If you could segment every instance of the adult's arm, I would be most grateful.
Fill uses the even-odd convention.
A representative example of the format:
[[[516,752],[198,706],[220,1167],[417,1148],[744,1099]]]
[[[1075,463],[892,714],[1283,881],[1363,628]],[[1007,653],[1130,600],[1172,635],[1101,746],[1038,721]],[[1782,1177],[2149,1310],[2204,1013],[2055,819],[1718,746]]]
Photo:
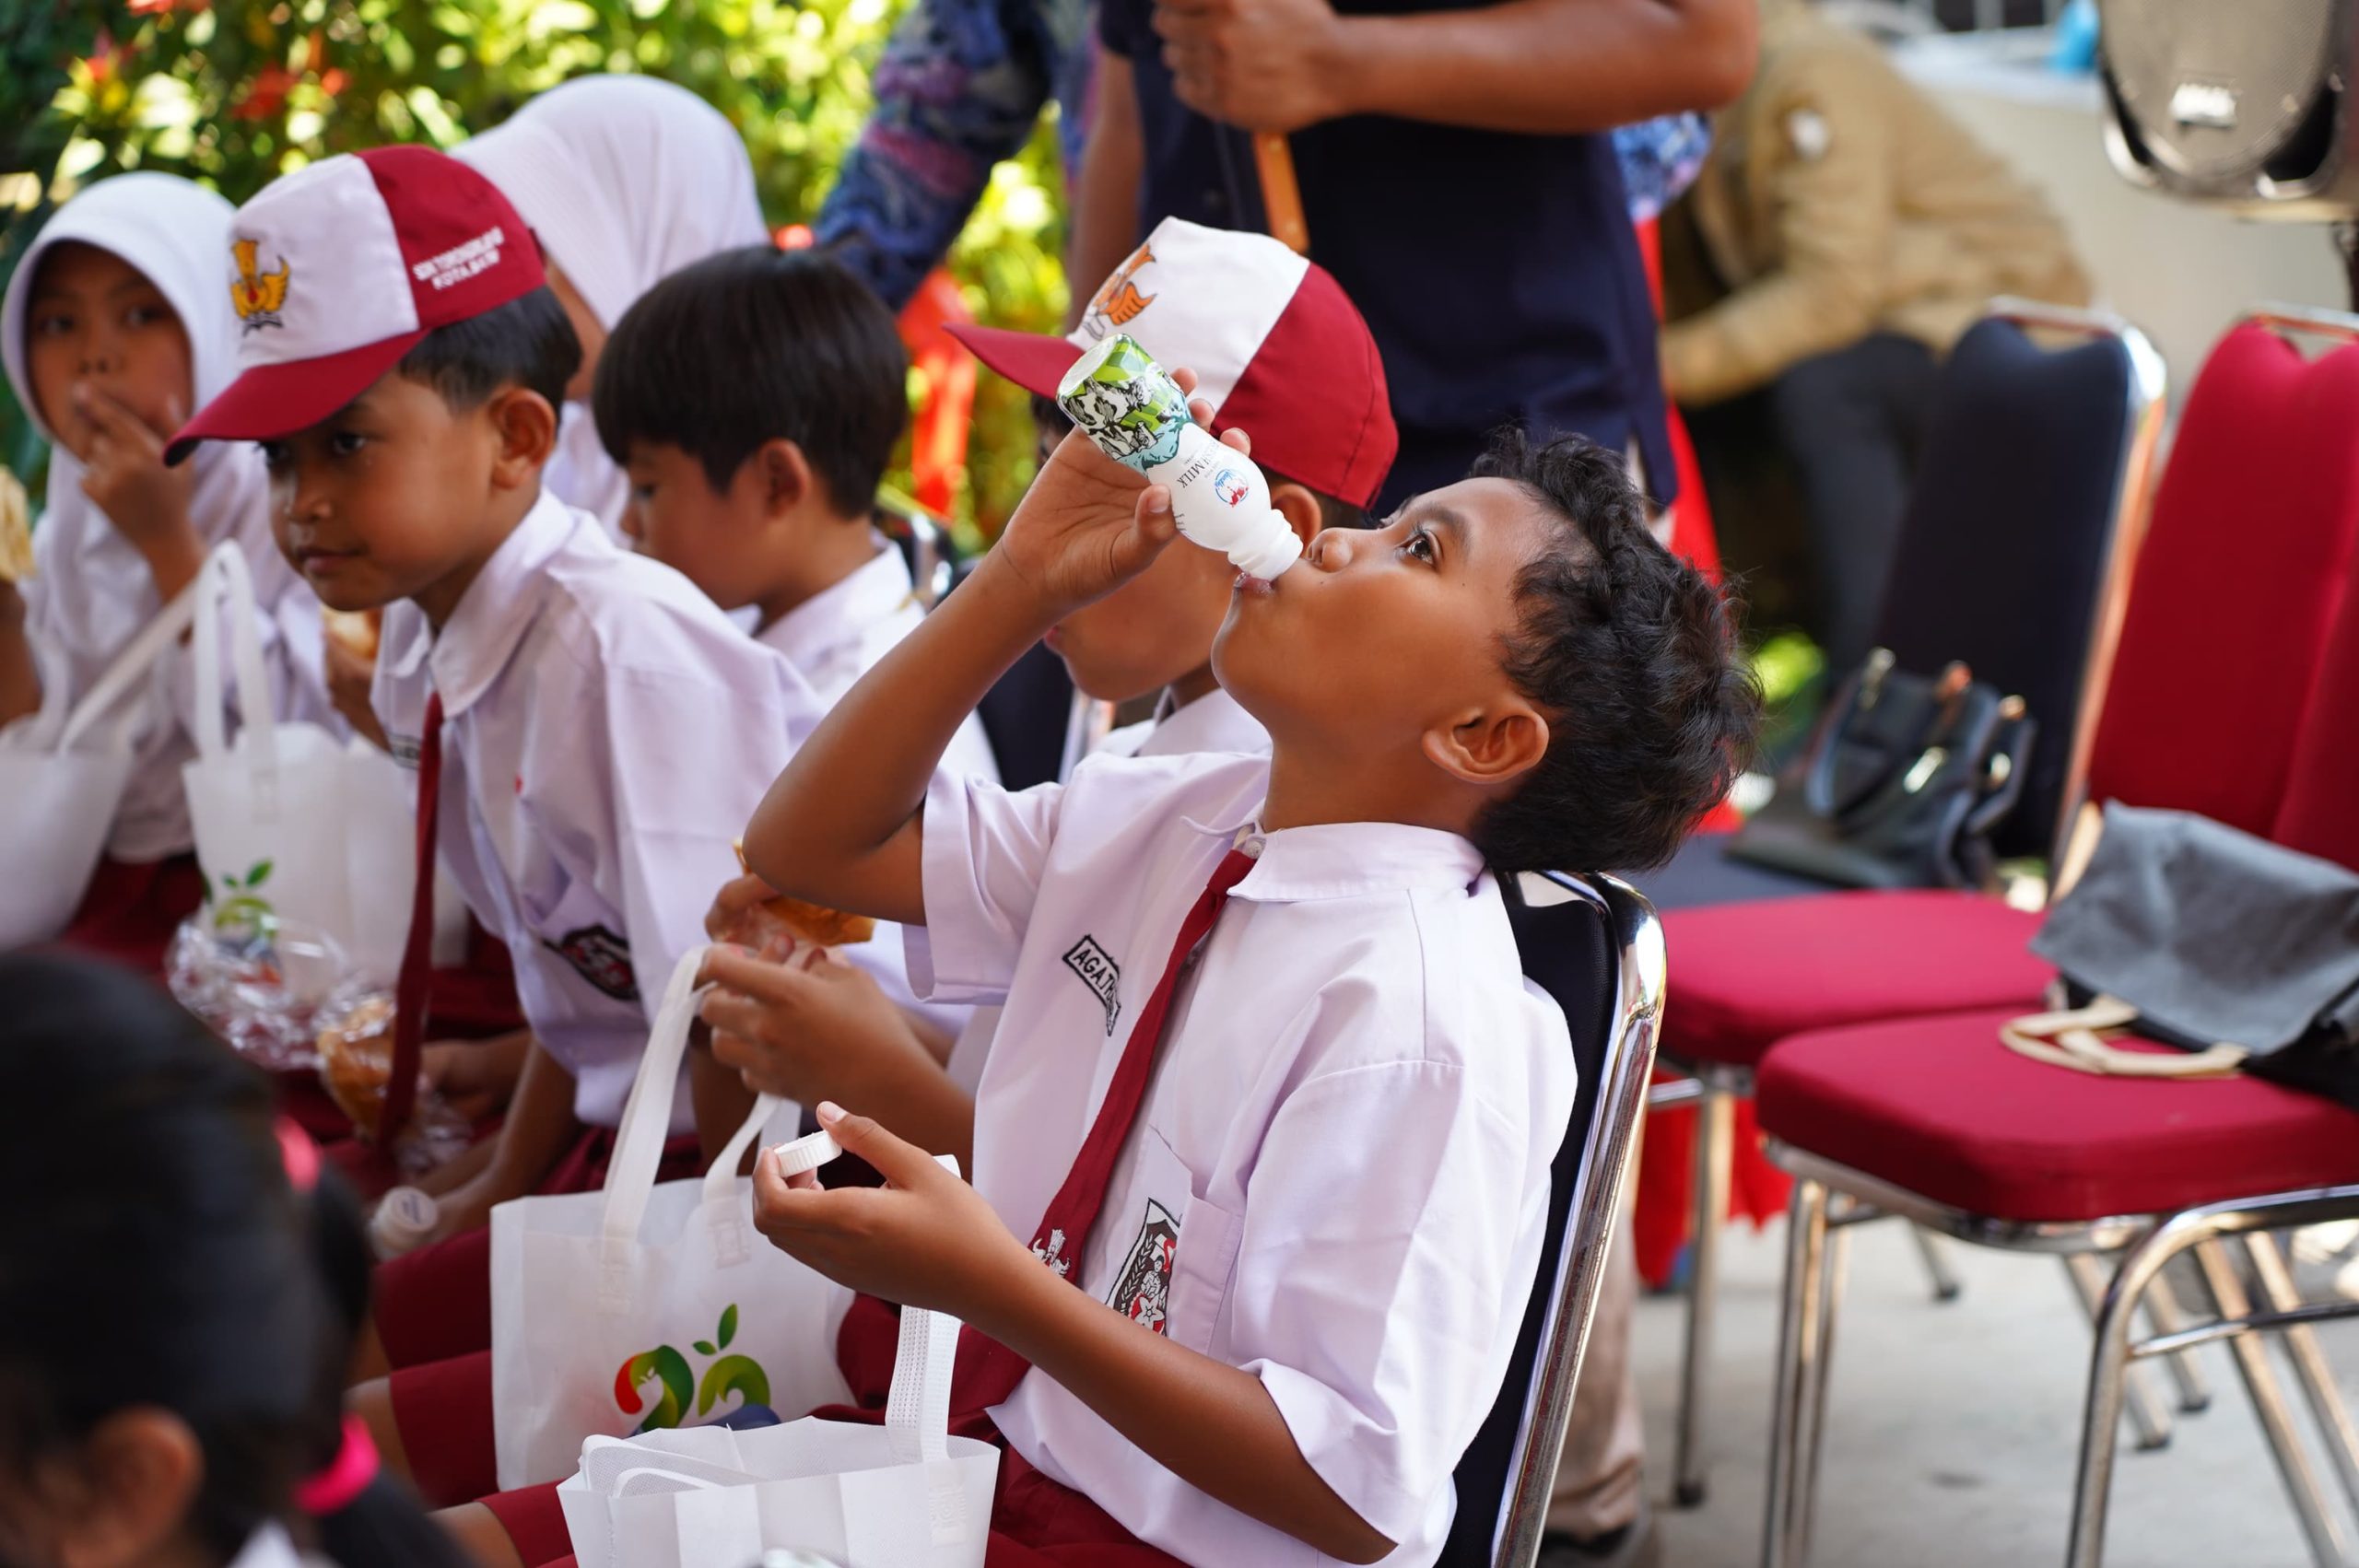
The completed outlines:
[[[1736,99],[1751,76],[1757,51],[1758,0],[1519,0],[1467,9],[1391,15],[1338,16],[1326,0],[1158,0],[1153,18],[1182,101],[1210,117],[1250,130],[1287,131],[1348,115],[1373,114],[1508,133],[1555,135],[1598,132],[1670,113],[1716,108]]]
[[[1661,340],[1666,390],[1684,404],[1709,404],[1763,385],[1802,360],[1848,346],[1873,329],[1888,289],[1897,194],[1886,111],[1867,83],[1855,83],[1840,73],[1790,73],[1781,65],[1778,80],[1762,83],[1746,113],[1753,138],[1776,138],[1773,148],[1749,168],[1774,216],[1779,265],[1709,307],[1666,328]]]
[[[1080,7],[1076,0],[917,0],[896,27],[873,74],[877,103],[814,224],[818,240],[852,268],[895,310],[901,309],[951,247],[987,187],[995,163],[1020,153],[1051,95],[1060,51],[1076,46]]]

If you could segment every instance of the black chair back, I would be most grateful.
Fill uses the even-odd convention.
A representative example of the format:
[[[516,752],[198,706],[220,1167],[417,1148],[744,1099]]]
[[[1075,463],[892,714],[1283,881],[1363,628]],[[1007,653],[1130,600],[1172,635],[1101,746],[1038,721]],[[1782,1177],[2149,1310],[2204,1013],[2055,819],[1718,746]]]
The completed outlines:
[[[2077,314],[2046,311],[2011,315],[2004,301],[1958,342],[1945,367],[1886,585],[1876,639],[1904,670],[1934,675],[1954,660],[2002,692],[2023,696],[2038,728],[2022,801],[1993,835],[2001,857],[2050,855],[2079,778],[2107,632],[2107,616],[2126,515],[2143,488],[2142,440],[2159,412],[2161,368],[2135,330]],[[2088,340],[2061,349],[2041,346],[2026,333],[2023,319],[2070,323]]]
[[[1528,1568],[1534,1558],[1605,1256],[1614,1234],[1629,1149],[1650,1073],[1662,986],[1661,930],[1646,900],[1612,877],[1553,875],[1501,880],[1523,970],[1565,1012],[1579,1075],[1577,1096],[1565,1140],[1552,1166],[1545,1243],[1504,1382],[1489,1412],[1454,1473],[1458,1507],[1437,1568]]]

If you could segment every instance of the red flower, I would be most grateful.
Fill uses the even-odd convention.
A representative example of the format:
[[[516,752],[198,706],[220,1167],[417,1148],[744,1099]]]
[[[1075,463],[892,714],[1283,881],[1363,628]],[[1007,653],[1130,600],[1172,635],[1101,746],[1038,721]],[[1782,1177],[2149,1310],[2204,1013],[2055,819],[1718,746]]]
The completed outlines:
[[[802,224],[792,224],[780,227],[772,236],[774,247],[781,251],[791,251],[810,248],[816,243],[816,234],[809,226]]]
[[[229,111],[231,117],[245,120],[262,120],[276,116],[283,108],[289,89],[299,79],[295,74],[274,63],[259,71],[247,92]]]

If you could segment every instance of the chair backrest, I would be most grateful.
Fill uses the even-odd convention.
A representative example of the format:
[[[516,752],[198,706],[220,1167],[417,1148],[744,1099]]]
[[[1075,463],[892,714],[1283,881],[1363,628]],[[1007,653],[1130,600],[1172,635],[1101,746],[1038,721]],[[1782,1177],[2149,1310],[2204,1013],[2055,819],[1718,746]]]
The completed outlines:
[[[1644,897],[1610,875],[1546,875],[1502,881],[1524,974],[1556,1000],[1567,1022],[1579,1074],[1577,1099],[1564,1142],[1552,1168],[1546,1239],[1503,1386],[1456,1472],[1457,1511],[1437,1568],[1530,1568],[1535,1558],[1606,1256],[1616,1224],[1633,1141],[1652,1066],[1664,985],[1664,952],[1660,925]]]
[[[2290,763],[2287,787],[2271,837],[2282,845],[2359,870],[2359,554],[2354,554],[2353,568],[2321,659]]]
[[[2143,521],[2152,461],[2163,427],[2165,371],[2159,356],[2136,329],[2109,315],[2001,300],[1956,344],[1944,367],[1884,592],[1876,639],[1905,670],[1933,675],[1955,659],[2002,692],[2023,696],[2039,728],[2020,803],[1993,835],[2001,856],[2044,856],[2060,843],[2084,773],[2097,705],[2119,619],[2115,606]],[[2045,347],[2026,328],[2064,334],[2067,346]]]
[[[2294,743],[2359,527],[2359,321],[2311,313],[2296,319],[2275,312],[2239,322],[2212,351],[2189,396],[2140,554],[2089,768],[2090,799],[2191,811],[2258,836],[2270,834],[2283,801]],[[2345,344],[2308,361],[2283,331],[2314,331],[2342,337]]]

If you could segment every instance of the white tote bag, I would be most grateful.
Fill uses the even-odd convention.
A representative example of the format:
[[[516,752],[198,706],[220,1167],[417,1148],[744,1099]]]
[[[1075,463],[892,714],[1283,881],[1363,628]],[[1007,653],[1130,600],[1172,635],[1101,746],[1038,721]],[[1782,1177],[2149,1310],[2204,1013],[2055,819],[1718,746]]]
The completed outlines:
[[[885,1427],[806,1419],[763,1430],[657,1433],[625,1443],[592,1439],[558,1493],[580,1568],[736,1568],[776,1548],[800,1549],[850,1568],[982,1568],[1000,1455],[988,1442],[948,1436],[946,1424],[958,1320],[939,1313],[906,1307]]]
[[[492,1343],[499,1482],[503,1490],[559,1480],[573,1471],[586,1438],[715,1424],[744,1412],[791,1416],[851,1397],[836,1359],[837,1337],[851,1294],[772,1246],[752,1228],[751,1180],[734,1175],[744,1152],[780,1104],[765,1095],[702,1179],[654,1182],[699,996],[694,981],[705,950],[693,949],[680,960],[665,990],[622,1118],[604,1191],[511,1200],[494,1209],[491,1223]]]
[[[198,859],[217,916],[238,908],[316,929],[343,942],[350,933],[350,895],[345,843],[348,828],[343,786],[346,764],[342,742],[317,725],[279,722],[255,624],[255,600],[248,564],[237,544],[225,543],[212,553],[198,580],[193,654],[196,755],[182,770]],[[228,739],[222,683],[222,638],[225,621],[241,721],[234,744]]]
[[[391,759],[361,742],[346,740],[317,725],[278,720],[256,626],[255,598],[248,563],[236,544],[227,542],[213,552],[195,587],[194,662],[196,757],[182,767],[196,851],[214,910],[233,907],[307,927],[334,938],[359,974],[374,984],[390,987],[398,975],[415,879],[415,822],[408,786]],[[241,721],[234,743],[226,737],[221,642],[225,625]]]
[[[50,939],[64,930],[88,889],[135,761],[141,722],[153,722],[152,706],[125,699],[147,693],[156,667],[190,626],[198,596],[191,584],[127,644],[69,713],[59,672],[44,671],[44,704],[40,713],[8,729],[0,747],[0,951]]]

